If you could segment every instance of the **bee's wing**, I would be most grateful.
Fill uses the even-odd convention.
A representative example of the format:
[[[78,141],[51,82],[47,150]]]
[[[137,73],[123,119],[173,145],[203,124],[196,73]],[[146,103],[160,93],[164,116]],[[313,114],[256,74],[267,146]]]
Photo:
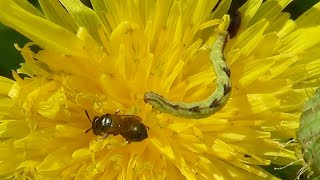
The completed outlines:
[[[139,116],[131,115],[116,115],[119,116],[120,119],[125,121],[136,122],[142,122],[142,120]]]

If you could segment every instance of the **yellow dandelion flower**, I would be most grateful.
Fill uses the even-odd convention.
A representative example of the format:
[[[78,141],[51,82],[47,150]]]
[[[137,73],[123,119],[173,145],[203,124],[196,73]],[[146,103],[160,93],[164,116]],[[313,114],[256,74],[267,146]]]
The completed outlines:
[[[281,12],[291,0],[267,1],[248,0],[239,10],[241,17],[241,26],[236,37],[227,41],[224,54],[231,71],[232,93],[225,107],[210,117],[197,120],[181,118],[156,111],[142,99],[147,91],[154,91],[173,101],[194,102],[205,98],[215,90],[216,80],[209,57],[211,46],[217,36],[216,29],[226,30],[230,22],[227,12],[231,1],[194,0],[180,1],[176,0],[148,1],[91,0],[93,9],[86,7],[78,0],[39,0],[42,11],[37,10],[25,0],[2,1],[0,3],[0,21],[13,28],[33,41],[21,47],[15,46],[21,52],[25,61],[18,70],[13,72],[14,80],[0,78],[0,129],[1,145],[0,178],[33,179],[88,179],[92,178],[111,179],[244,179],[276,178],[258,166],[273,164],[285,165],[295,160],[294,148],[285,147],[278,139],[296,138],[295,132],[299,125],[299,115],[304,100],[314,87],[319,85],[320,54],[316,46],[320,41],[319,10],[320,4],[316,5],[295,21],[289,19],[289,14]],[[128,115],[141,118],[148,131],[148,138],[138,142],[129,142],[116,132],[105,138],[84,132],[92,126],[85,114],[85,109],[91,117],[109,114]]]

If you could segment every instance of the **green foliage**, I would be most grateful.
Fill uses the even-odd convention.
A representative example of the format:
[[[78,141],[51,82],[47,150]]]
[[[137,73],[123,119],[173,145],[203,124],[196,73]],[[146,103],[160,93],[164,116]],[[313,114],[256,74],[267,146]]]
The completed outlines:
[[[291,18],[295,20],[296,19],[302,14],[309,9],[314,5],[320,1],[318,0],[293,0],[284,10],[285,12],[289,12],[291,14]]]
[[[23,58],[19,51],[15,49],[14,44],[14,43],[18,43],[19,46],[23,46],[25,43],[29,41],[29,40],[12,29],[8,28],[1,24],[0,25],[0,75],[3,76],[7,77],[11,77],[11,71],[20,67],[20,62],[23,62]]]
[[[300,120],[300,125],[298,133],[298,140],[301,144],[302,152],[305,162],[305,166],[310,172],[310,176],[316,177],[320,177],[320,88],[315,93],[306,103],[303,109],[302,114]]]

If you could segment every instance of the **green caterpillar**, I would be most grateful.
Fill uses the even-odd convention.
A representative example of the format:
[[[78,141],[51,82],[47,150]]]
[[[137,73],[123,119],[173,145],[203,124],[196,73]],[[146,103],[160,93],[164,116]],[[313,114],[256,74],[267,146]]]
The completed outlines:
[[[308,100],[303,109],[303,112],[300,118],[300,125],[298,133],[298,139],[300,143],[302,148],[302,152],[304,159],[306,163],[306,168],[310,168],[310,176],[316,178],[320,178],[320,88],[318,88],[313,96]]]
[[[228,33],[225,31],[220,31],[216,40],[213,44],[210,54],[210,58],[212,62],[217,78],[217,87],[215,91],[207,98],[201,101],[192,103],[174,102],[170,101],[166,99],[162,96],[153,92],[149,92],[145,93],[144,97],[144,101],[152,105],[154,109],[161,111],[159,112],[168,113],[177,116],[181,117],[198,119],[203,118],[210,116],[219,110],[225,105],[228,100],[231,93],[231,83],[230,76],[231,74],[223,54],[224,47],[227,39]]]

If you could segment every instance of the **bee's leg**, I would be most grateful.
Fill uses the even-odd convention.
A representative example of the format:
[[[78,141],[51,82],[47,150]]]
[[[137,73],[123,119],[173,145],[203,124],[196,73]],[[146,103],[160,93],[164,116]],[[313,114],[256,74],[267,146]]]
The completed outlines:
[[[131,140],[126,138],[126,140],[128,143],[129,145],[132,141]]]
[[[110,134],[106,134],[106,135],[99,139],[99,141],[101,141],[108,137],[109,135]]]
[[[110,134],[106,134],[102,139],[104,139],[108,137],[109,135]]]

